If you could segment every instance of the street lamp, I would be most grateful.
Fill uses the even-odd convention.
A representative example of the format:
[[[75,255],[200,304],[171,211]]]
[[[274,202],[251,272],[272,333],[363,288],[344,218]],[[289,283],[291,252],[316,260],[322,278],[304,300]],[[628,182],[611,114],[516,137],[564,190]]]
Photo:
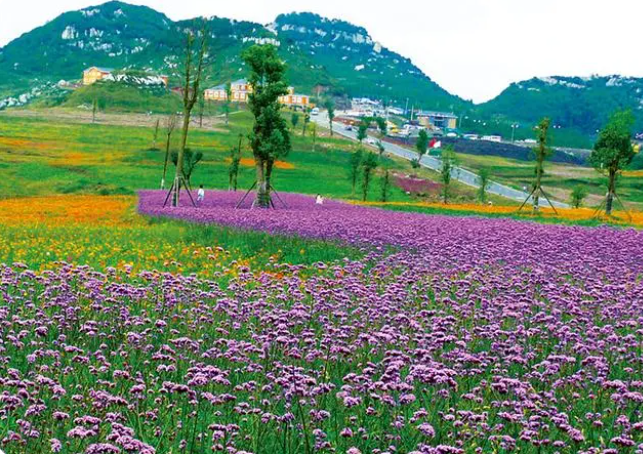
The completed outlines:
[[[512,134],[512,136],[511,141],[514,142],[515,140],[515,130],[520,127],[520,125],[516,123],[515,124],[511,124]]]

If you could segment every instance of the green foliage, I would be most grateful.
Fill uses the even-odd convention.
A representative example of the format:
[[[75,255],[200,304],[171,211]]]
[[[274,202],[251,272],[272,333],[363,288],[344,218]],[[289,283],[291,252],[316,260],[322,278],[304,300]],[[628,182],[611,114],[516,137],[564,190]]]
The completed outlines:
[[[362,120],[359,125],[358,128],[357,134],[357,138],[361,145],[362,141],[367,138],[367,132],[369,127],[369,123],[366,120]]]
[[[249,106],[254,118],[253,127],[249,137],[257,171],[257,202],[260,207],[266,208],[270,206],[271,177],[275,161],[288,155],[292,147],[290,136],[286,121],[281,112],[279,97],[288,93],[288,88],[284,79],[286,67],[273,45],[254,45],[244,51],[243,57],[250,71],[249,82],[253,89],[249,97]]]
[[[635,120],[631,111],[618,111],[612,115],[608,123],[600,132],[598,139],[590,156],[590,163],[600,172],[608,175],[608,190],[605,209],[607,216],[611,215],[613,200],[616,195],[616,188],[617,178],[619,174],[633,159],[635,154],[631,139],[633,125]]]
[[[429,145],[429,138],[426,130],[422,129],[419,133],[415,146],[418,153],[418,167],[420,162],[422,158],[427,152]]]
[[[376,117],[375,120],[377,124],[379,130],[382,137],[386,136],[388,127],[387,123],[385,119],[381,117]]]
[[[184,176],[188,183],[192,182],[191,181],[191,177],[196,167],[203,159],[203,152],[200,151],[194,152],[189,148],[186,148],[183,157],[183,172]],[[171,154],[171,159],[173,164],[177,167],[179,155],[177,151],[173,151]]]
[[[250,109],[255,119],[252,131],[249,137],[255,159],[266,160],[275,160],[285,157],[291,149],[290,135],[285,121],[281,113],[281,107],[278,101],[279,97],[287,94],[287,85],[284,79],[286,67],[278,55],[275,47],[270,45],[259,46],[255,45],[244,51],[243,57],[250,70],[249,83],[254,88],[249,97],[249,103]]]
[[[596,132],[606,123],[614,111],[625,108],[632,109],[635,114],[635,123],[637,128],[643,128],[643,111],[638,109],[643,87],[643,79],[627,78],[616,76],[594,77],[589,79],[577,77],[557,77],[543,80],[537,78],[512,84],[496,98],[478,107],[478,111],[488,118],[495,115],[532,125],[536,124],[542,115],[552,119],[553,124],[561,128],[554,130],[558,144],[575,139],[573,133],[579,133],[586,137],[595,136]]]
[[[577,209],[581,207],[585,198],[587,197],[588,193],[587,189],[582,186],[576,186],[572,191],[570,197],[570,203],[572,207]]]
[[[299,120],[299,114],[298,114],[295,112],[293,112],[291,116],[291,123],[293,127],[293,129],[297,127]]]
[[[362,173],[362,201],[367,201],[372,172],[376,169],[379,163],[376,155],[368,151],[363,158],[361,163]]]
[[[99,82],[92,85],[80,88],[72,92],[62,104],[63,106],[76,108],[80,106],[92,106],[97,102],[97,108],[102,111],[121,112],[140,112],[171,113],[181,110],[181,99],[177,95],[159,87],[148,88],[112,82]]]
[[[613,114],[608,123],[600,132],[598,139],[590,156],[590,163],[598,170],[606,173],[613,172],[617,172],[624,169],[631,162],[635,155],[631,140],[631,132],[634,125],[634,118],[631,111],[621,111]]]

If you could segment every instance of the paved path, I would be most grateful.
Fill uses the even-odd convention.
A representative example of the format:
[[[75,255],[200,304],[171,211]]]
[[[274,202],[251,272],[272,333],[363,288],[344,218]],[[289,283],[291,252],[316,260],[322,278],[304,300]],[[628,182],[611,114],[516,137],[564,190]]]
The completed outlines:
[[[529,194],[525,192],[493,181],[488,184],[488,193],[511,199],[515,201],[523,202]],[[462,183],[475,188],[480,188],[480,179],[478,175],[468,170],[456,166],[452,171],[452,178]],[[398,145],[386,142],[382,142],[386,152],[410,161],[417,158],[417,153],[411,150]],[[335,122],[333,124],[333,131],[338,134],[353,140],[357,142],[357,130],[347,131],[344,124]],[[430,156],[425,155],[420,162],[421,165],[428,168],[436,171],[440,171],[442,164],[440,159]],[[320,126],[328,128],[328,117],[325,111],[316,116],[311,116],[311,119]],[[553,200],[552,202],[556,208],[569,208],[567,204]],[[541,206],[548,206],[546,200],[541,200]]]

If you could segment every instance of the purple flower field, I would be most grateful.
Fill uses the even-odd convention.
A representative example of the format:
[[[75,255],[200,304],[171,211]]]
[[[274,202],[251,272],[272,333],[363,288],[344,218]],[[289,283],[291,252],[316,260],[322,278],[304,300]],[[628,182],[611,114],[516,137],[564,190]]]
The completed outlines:
[[[163,209],[161,192],[142,192],[139,209],[142,214],[339,241],[378,250],[372,261],[316,264],[314,273],[301,273],[303,267],[277,263],[267,270],[245,270],[227,281],[145,272],[136,276],[68,266],[38,274],[16,265],[0,267],[0,449],[13,453],[177,453],[284,454],[342,453],[353,454],[577,453],[596,454],[643,453],[643,236],[640,231],[543,225],[507,220],[430,216],[373,209],[332,202],[317,207],[308,196],[286,195],[288,210],[233,209],[241,194],[208,192],[203,207]]]

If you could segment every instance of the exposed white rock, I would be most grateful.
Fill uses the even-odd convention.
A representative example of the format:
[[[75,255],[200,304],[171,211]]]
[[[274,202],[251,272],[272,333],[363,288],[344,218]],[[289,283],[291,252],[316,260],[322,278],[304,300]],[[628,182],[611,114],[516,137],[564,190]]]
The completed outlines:
[[[100,13],[100,9],[96,8],[92,8],[94,9],[89,9],[81,10],[81,14],[85,17],[91,17],[95,15]]]
[[[355,66],[354,70],[358,72],[363,70],[365,69],[365,65],[362,64],[360,65]]]
[[[243,43],[249,42],[253,42],[256,44],[263,45],[270,44],[275,46],[278,47],[281,45],[280,41],[274,38],[270,38],[244,37],[242,40]]]
[[[73,26],[67,26],[62,33],[61,38],[64,40],[72,40],[78,37],[78,33],[76,30]]]
[[[104,31],[103,30],[99,30],[92,27],[87,31],[86,29],[85,34],[85,35],[89,34],[89,37],[101,37],[104,35]]]

